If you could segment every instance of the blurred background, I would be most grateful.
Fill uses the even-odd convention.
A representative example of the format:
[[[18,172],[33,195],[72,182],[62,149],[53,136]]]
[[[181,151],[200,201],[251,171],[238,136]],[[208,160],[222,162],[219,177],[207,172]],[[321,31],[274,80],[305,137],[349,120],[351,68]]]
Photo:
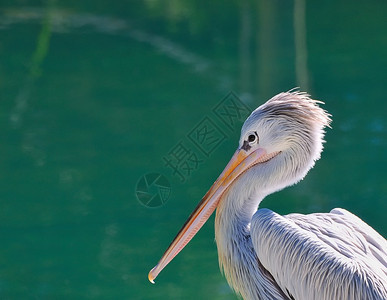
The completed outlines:
[[[222,170],[237,147],[240,128],[247,110],[255,108],[277,93],[297,87],[326,103],[324,107],[333,115],[332,129],[328,129],[323,157],[302,183],[268,197],[261,205],[282,214],[294,212],[309,213],[343,207],[358,215],[386,237],[387,186],[386,179],[387,157],[387,101],[386,97],[387,45],[386,1],[240,1],[105,1],[51,1],[1,0],[0,5],[0,273],[0,299],[236,299],[219,270],[214,235],[213,216],[183,252],[160,274],[155,285],[148,283],[147,276],[190,213]],[[193,139],[195,131],[203,124],[217,132],[210,148],[200,149]],[[245,109],[226,123],[218,109],[230,108],[232,103]],[[186,160],[171,161],[184,149]]]

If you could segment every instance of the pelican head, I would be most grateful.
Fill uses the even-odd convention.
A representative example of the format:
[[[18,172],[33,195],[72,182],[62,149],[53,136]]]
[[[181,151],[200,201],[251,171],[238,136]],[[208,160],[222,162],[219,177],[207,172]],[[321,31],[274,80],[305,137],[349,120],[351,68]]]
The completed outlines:
[[[314,165],[315,161],[319,159],[323,148],[325,128],[331,123],[330,115],[317,105],[322,102],[311,99],[308,94],[300,92],[287,92],[278,94],[252,112],[243,125],[239,143],[239,151],[243,151],[247,156],[257,150],[263,153],[265,158],[273,161],[267,164],[261,164],[259,160],[256,168],[251,168],[252,175],[259,183],[260,193],[267,195],[301,180]]]
[[[223,202],[230,199],[237,199],[236,194],[244,193],[247,199],[258,193],[263,197],[275,191],[297,182],[302,179],[320,156],[323,147],[324,129],[331,121],[328,114],[318,106],[319,101],[312,100],[307,93],[293,92],[280,93],[252,112],[242,127],[238,148],[224,170],[206,194],[183,226],[158,263],[149,273],[148,278],[152,282],[165,266],[182,250],[207,220],[214,210]],[[235,211],[238,211],[238,203],[235,203]],[[252,211],[255,206],[251,206]]]

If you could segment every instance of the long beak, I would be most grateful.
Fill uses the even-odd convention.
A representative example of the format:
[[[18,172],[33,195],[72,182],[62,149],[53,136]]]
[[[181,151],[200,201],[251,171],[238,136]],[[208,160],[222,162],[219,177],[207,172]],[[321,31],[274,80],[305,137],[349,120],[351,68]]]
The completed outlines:
[[[165,252],[156,266],[149,272],[148,277],[150,282],[154,283],[154,280],[163,269],[188,243],[201,228],[211,215],[217,206],[222,195],[235,179],[245,171],[255,164],[266,161],[272,157],[268,157],[265,150],[261,148],[259,148],[248,154],[244,149],[238,149],[234,154],[224,170],[209,190],[202,199],[178,233],[177,235]]]

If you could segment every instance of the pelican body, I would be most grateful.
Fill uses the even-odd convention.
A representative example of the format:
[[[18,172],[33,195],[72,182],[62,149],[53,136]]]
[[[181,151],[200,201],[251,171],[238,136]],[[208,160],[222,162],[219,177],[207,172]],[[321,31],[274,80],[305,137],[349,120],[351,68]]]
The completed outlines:
[[[158,263],[149,273],[148,278],[152,282],[166,265],[179,253],[198,231],[216,208],[215,235],[220,265],[230,286],[245,299],[293,299],[302,300],[321,299],[328,300],[337,299],[344,300],[387,299],[387,242],[381,235],[355,215],[343,209],[335,208],[329,213],[318,213],[306,215],[298,214],[280,215],[268,209],[258,209],[260,202],[268,195],[300,181],[314,165],[319,158],[323,148],[325,129],[331,122],[329,114],[319,106],[319,101],[313,100],[306,93],[293,91],[278,94],[252,112],[242,127],[238,148],[226,167],[185,223]]]

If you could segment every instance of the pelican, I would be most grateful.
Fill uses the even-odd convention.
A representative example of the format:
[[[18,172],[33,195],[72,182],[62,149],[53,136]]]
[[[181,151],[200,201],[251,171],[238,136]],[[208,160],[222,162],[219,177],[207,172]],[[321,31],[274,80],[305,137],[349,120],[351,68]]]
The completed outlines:
[[[344,209],[336,208],[327,213],[299,214],[280,215],[268,209],[258,209],[260,202],[268,195],[301,181],[320,157],[323,148],[325,129],[331,122],[330,115],[319,106],[321,102],[311,99],[308,94],[298,91],[289,91],[275,96],[252,112],[243,125],[238,148],[223,171],[190,216],[157,264],[149,273],[148,278],[152,283],[166,265],[178,254],[193,237],[216,209],[215,234],[220,267],[233,290],[245,299],[324,299],[328,300],[337,299],[387,299],[387,241],[377,232],[358,217]]]

